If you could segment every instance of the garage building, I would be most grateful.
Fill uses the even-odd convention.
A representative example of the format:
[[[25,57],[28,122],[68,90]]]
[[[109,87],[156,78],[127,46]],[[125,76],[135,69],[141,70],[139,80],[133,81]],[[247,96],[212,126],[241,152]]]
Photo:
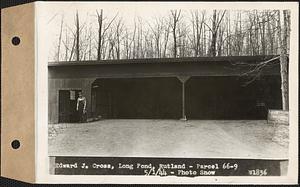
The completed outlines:
[[[100,116],[105,119],[209,119],[213,120],[266,119],[267,109],[281,109],[280,70],[279,59],[272,60],[258,75],[256,71],[251,75],[250,71],[260,63],[274,58],[276,56],[232,56],[230,57],[197,57],[175,58],[145,59],[106,60],[98,61],[62,62],[49,62],[48,69],[48,111],[49,123],[60,123],[77,122],[76,103],[78,93],[82,91],[87,100],[87,110],[89,118]],[[254,76],[256,81],[246,84],[249,80],[254,80]]]

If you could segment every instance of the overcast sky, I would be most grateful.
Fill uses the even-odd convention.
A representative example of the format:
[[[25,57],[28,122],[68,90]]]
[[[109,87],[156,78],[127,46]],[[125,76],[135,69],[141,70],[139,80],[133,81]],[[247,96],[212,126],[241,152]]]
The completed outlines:
[[[59,27],[62,15],[64,15],[65,22],[71,25],[74,24],[74,16],[77,10],[79,14],[81,22],[86,22],[87,19],[90,23],[96,21],[96,10],[104,9],[104,16],[111,20],[118,12],[118,16],[122,18],[125,24],[130,27],[134,22],[134,17],[141,17],[143,20],[151,22],[155,17],[161,17],[165,16],[169,14],[170,10],[175,9],[181,9],[185,12],[189,12],[189,10],[202,9],[206,9],[198,3],[197,5],[188,3],[120,3],[122,2],[114,3],[110,3],[64,3],[59,6],[55,5],[49,6],[49,18],[48,22],[50,27]],[[97,24],[97,22],[94,23]]]

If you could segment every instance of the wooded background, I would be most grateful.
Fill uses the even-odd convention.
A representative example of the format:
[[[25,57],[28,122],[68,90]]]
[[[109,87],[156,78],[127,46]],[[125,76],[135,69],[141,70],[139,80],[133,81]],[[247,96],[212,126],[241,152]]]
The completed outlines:
[[[135,17],[133,21],[133,25],[127,25],[122,16],[117,13],[111,18],[105,17],[105,10],[101,9],[95,11],[93,15],[97,17],[96,22],[91,20],[80,21],[80,16],[78,12],[74,12],[74,19],[73,23],[65,22],[63,13],[61,16],[60,29],[57,33],[57,39],[54,43],[52,54],[52,61],[69,61],[92,60],[122,59],[184,57],[213,56],[230,56],[253,55],[273,55],[280,54],[283,46],[284,52],[288,54],[289,48],[290,16],[290,11],[286,10],[281,11],[277,10],[253,10],[249,11],[215,10],[210,11],[202,10],[170,10],[165,17],[154,16],[150,21],[140,16]]]

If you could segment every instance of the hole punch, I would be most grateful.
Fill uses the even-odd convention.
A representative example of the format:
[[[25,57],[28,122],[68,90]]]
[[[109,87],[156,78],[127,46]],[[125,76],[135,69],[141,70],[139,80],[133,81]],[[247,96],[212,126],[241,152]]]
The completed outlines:
[[[18,149],[20,146],[20,141],[19,140],[16,140],[12,141],[11,145],[13,149]]]
[[[20,44],[20,38],[16,36],[12,38],[12,44],[16,46]]]

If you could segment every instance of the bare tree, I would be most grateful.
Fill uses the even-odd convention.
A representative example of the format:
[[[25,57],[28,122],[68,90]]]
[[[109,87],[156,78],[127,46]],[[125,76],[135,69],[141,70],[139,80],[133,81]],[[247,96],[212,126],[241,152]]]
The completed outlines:
[[[260,42],[261,40],[261,50],[262,50],[261,54],[264,55],[266,54],[266,50],[265,37],[265,15],[264,10],[261,14],[261,20],[259,22],[259,28],[261,37]]]
[[[223,38],[225,29],[223,26],[221,26],[218,33],[218,38],[219,38],[217,42],[217,54],[218,56],[222,56],[223,52],[222,48],[223,50],[224,36]]]
[[[269,45],[268,50],[268,54],[273,54],[274,49],[273,30],[273,25],[271,23],[271,16],[270,11],[266,11],[267,21],[267,27],[268,43]]]
[[[181,17],[181,10],[171,10],[171,24],[170,22],[171,26],[173,35],[173,57],[176,58],[177,56],[177,32],[178,22],[180,21]]]
[[[121,43],[123,31],[124,25],[122,18],[120,18],[116,24],[115,29],[115,39],[116,43],[115,41],[116,45],[115,44],[116,57],[118,59],[120,59]]]
[[[69,35],[67,31],[67,29],[65,29],[65,42],[63,39],[62,43],[64,44],[65,50],[65,59],[63,60],[67,61],[68,59],[68,51],[70,50],[69,47]]]
[[[137,58],[144,58],[143,43],[143,21],[141,17],[138,17],[137,38]]]
[[[278,35],[280,51],[280,63],[281,81],[282,101],[282,108],[283,110],[287,110],[289,109],[288,96],[288,72],[287,53],[287,48],[288,48],[287,44],[287,40],[289,36],[289,30],[287,24],[289,24],[288,12],[287,10],[283,10],[283,28],[281,28],[281,23],[280,19],[281,15],[280,16],[280,11],[279,9],[277,13],[278,27]]]
[[[80,32],[79,19],[78,10],[76,13],[76,61],[79,61],[80,59],[80,53],[79,44]]]
[[[178,24],[178,40],[177,44],[179,51],[178,55],[177,56],[182,57],[191,56],[189,55],[190,51],[191,47],[190,47],[188,39],[189,31],[189,27],[183,22],[182,22]]]
[[[126,59],[130,59],[131,55],[131,49],[130,51],[131,47],[132,41],[131,42],[130,34],[127,27],[125,27],[124,30],[125,34],[123,42],[124,47],[124,51],[125,57]]]
[[[67,24],[63,24],[65,25],[65,30],[62,26],[60,30],[64,30],[65,35],[65,37],[63,40],[62,36],[60,37],[65,49],[64,54],[58,56],[60,56],[64,55],[65,62],[66,61],[73,61],[71,60],[79,61],[86,58],[87,55],[89,51],[88,50],[89,44],[91,40],[89,39],[93,36],[90,36],[91,32],[91,28],[88,30],[85,24],[87,23],[81,24],[79,22],[79,16],[78,12],[76,12],[75,17],[75,29],[70,28]],[[61,46],[59,51],[60,55],[62,53]],[[81,32],[84,30],[84,33]],[[72,35],[72,37],[69,36]]]
[[[144,36],[144,43],[145,57],[147,58],[151,58],[155,57],[155,54],[157,50],[154,49],[157,48],[153,46],[157,45],[155,43],[155,39],[153,39],[154,37],[150,30],[146,30],[148,31],[145,31]]]
[[[61,19],[60,30],[59,39],[58,43],[57,52],[57,61],[60,61],[60,52],[61,48],[60,50],[61,46],[62,36],[63,26],[64,18],[63,15]]]
[[[113,22],[117,16],[118,14],[115,15],[113,19],[111,19],[109,23],[105,26],[104,27],[104,23],[103,23],[105,19],[103,16],[103,8],[102,10],[101,8],[100,13],[97,11],[96,10],[97,15],[98,25],[98,37],[97,54],[97,60],[101,60],[102,44],[103,46],[104,37],[106,32],[110,27]]]
[[[136,32],[137,28],[136,17],[134,20],[134,28],[131,42],[133,42],[132,54],[132,58],[135,59],[136,57],[136,40],[135,42],[136,38],[135,40],[136,36]]]
[[[167,21],[164,21],[162,18],[161,22],[163,23],[161,23],[163,26],[163,31],[164,35],[163,33],[164,38],[163,43],[163,57],[166,58],[167,47],[168,45],[170,30],[171,29],[170,24],[166,24]]]
[[[88,59],[91,60],[92,54],[92,36],[93,38],[92,33],[93,32],[91,27],[89,27],[89,31],[88,42],[88,48],[89,46],[88,53]]]
[[[79,43],[80,45],[80,60],[86,60],[88,59],[90,55],[91,45],[91,37],[92,39],[91,33],[91,29],[90,27],[86,27],[84,23],[80,29],[80,33],[81,35]]]
[[[244,38],[244,33],[242,31],[242,20],[241,11],[237,11],[235,23],[235,29],[234,38],[233,36],[234,41],[232,41],[234,44],[233,48],[234,50],[234,54],[239,56],[243,54],[243,50],[244,42],[243,44]]]
[[[203,11],[201,12],[201,16],[199,10],[193,10],[195,11],[191,11],[191,16],[192,30],[193,36],[192,34],[192,39],[190,39],[194,53],[195,58],[196,57],[200,55],[203,55],[203,51],[201,49],[201,37],[203,30],[204,20],[205,16],[205,12]]]
[[[230,12],[228,12],[227,15],[227,28],[226,26],[227,32],[226,30],[227,35],[226,36],[227,40],[226,45],[227,43],[226,48],[227,49],[226,54],[229,56],[231,56],[231,31],[230,16]]]
[[[115,50],[114,52],[115,45],[115,41],[114,32],[112,28],[110,28],[110,32],[108,34],[108,59],[114,59],[115,57]]]
[[[154,25],[152,28],[151,24],[148,23],[149,27],[151,30],[153,34],[155,42],[156,56],[156,57],[161,58],[161,52],[162,48],[161,44],[163,29],[163,22],[161,17],[160,19],[156,18],[155,21]]]
[[[70,54],[69,61],[72,61],[74,53],[76,41],[76,37],[74,34],[72,45]]]
[[[216,56],[216,51],[217,35],[220,24],[223,19],[224,15],[225,15],[226,11],[224,10],[220,18],[220,15],[219,17],[220,12],[217,13],[217,10],[213,10],[212,23],[212,27],[210,27],[210,26],[206,24],[211,32],[211,43],[209,51],[209,55],[212,56]]]

